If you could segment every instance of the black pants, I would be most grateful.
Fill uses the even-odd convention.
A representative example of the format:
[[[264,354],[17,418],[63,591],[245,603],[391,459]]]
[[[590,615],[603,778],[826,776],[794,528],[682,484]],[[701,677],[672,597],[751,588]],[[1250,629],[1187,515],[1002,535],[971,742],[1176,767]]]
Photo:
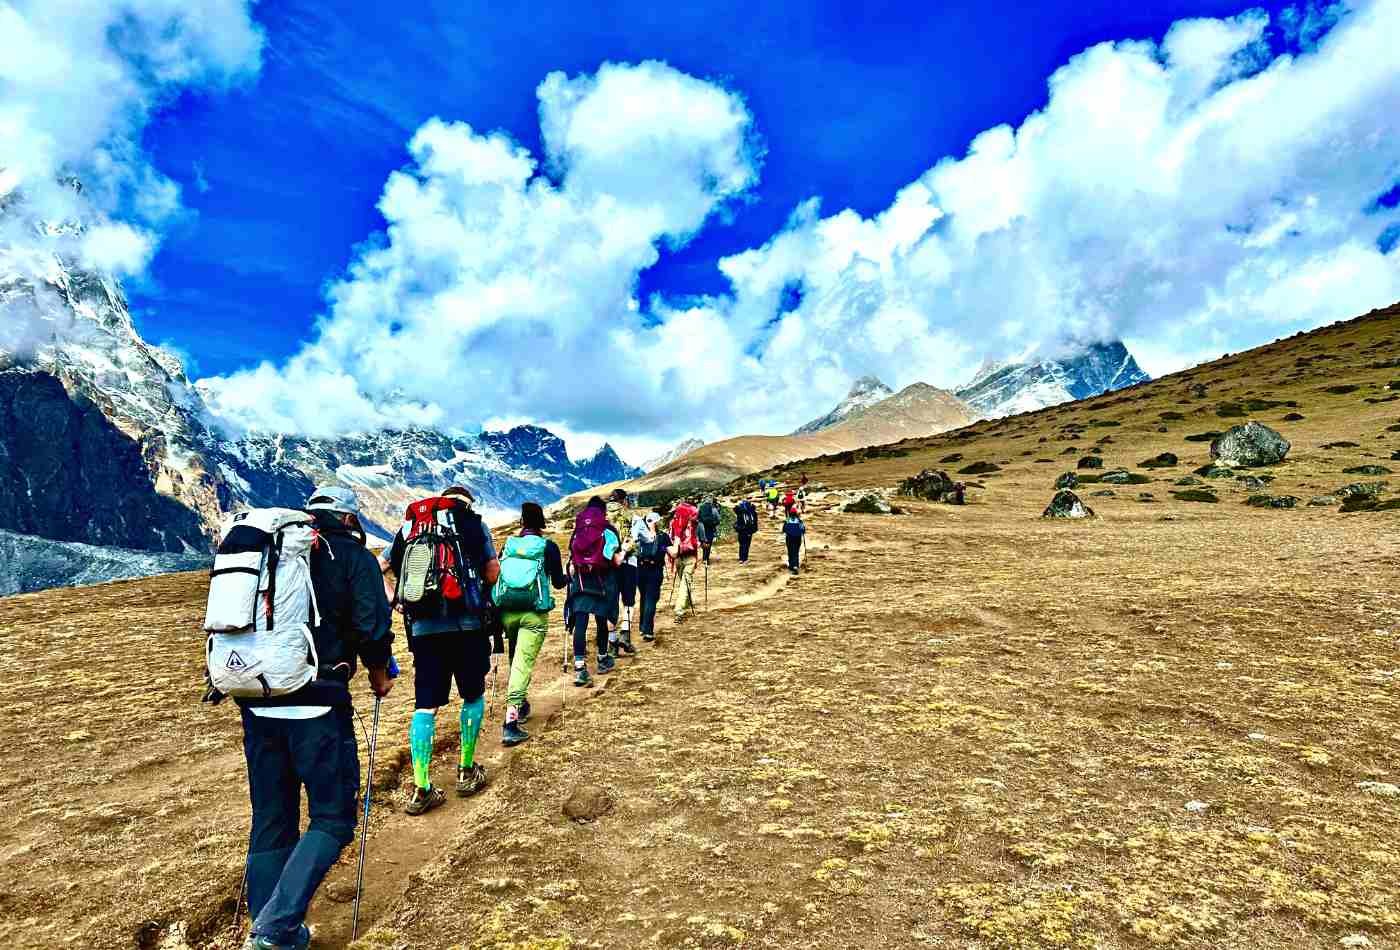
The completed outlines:
[[[753,536],[751,533],[739,533],[737,536],[738,540],[739,560],[742,564],[747,561],[749,557],[750,548]]]
[[[312,897],[346,845],[354,839],[360,771],[350,709],[347,705],[311,719],[286,719],[258,716],[246,707],[241,710],[252,812],[252,830],[246,869],[249,913],[253,920],[252,933],[280,943],[294,943]],[[304,833],[300,831],[301,788],[305,787],[310,822]]]
[[[654,635],[655,614],[659,603],[665,575],[665,566],[659,565],[654,567],[643,567],[639,569],[638,583],[641,596],[641,609],[639,627],[642,634]]]
[[[460,699],[470,702],[483,695],[487,676],[491,668],[491,639],[479,631],[461,631],[422,635],[410,638],[410,648],[414,658],[414,684],[416,709],[437,709],[450,703],[451,684],[455,680]]]
[[[587,656],[587,631],[590,618],[596,619],[597,633],[597,649],[600,656],[608,652],[608,624],[606,618],[583,612],[575,612],[571,617],[573,629],[573,643],[575,660]]]
[[[791,570],[797,570],[799,566],[801,550],[803,541],[802,537],[787,537],[786,540],[788,556],[788,563]]]

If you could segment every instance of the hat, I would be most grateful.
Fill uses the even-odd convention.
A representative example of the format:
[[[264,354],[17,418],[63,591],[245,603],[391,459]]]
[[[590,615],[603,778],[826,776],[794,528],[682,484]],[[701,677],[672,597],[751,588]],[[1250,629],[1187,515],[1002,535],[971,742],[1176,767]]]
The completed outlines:
[[[620,487],[612,490],[609,496],[609,500],[621,503],[627,501],[628,496],[626,491]]]
[[[441,493],[442,497],[457,496],[463,497],[470,503],[474,503],[475,499],[473,494],[468,488],[461,486],[453,486],[446,489]]]
[[[324,485],[316,488],[306,505],[306,510],[311,511],[322,510],[346,514],[360,515],[360,508],[356,495],[351,489],[337,485]]]
[[[661,522],[662,516],[657,512],[654,511],[649,513],[645,517],[645,523],[648,527],[652,527]]]

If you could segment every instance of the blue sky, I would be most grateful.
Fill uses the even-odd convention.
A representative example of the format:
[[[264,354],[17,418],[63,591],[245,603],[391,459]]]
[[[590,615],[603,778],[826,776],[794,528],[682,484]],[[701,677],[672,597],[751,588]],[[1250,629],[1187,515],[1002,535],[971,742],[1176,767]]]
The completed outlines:
[[[829,212],[849,207],[866,216],[887,207],[895,192],[945,155],[960,155],[978,132],[1002,122],[1016,122],[1046,102],[1046,78],[1074,54],[1105,39],[1160,38],[1175,19],[1236,14],[1247,7],[1238,2],[1182,0],[1144,4],[1105,0],[1036,3],[632,3],[533,3],[515,8],[480,3],[358,4],[262,0],[253,13],[267,33],[263,67],[255,83],[225,95],[189,92],[150,125],[144,141],[158,168],[181,184],[191,216],[166,236],[145,281],[128,285],[144,332],[191,355],[200,374],[221,374],[260,360],[287,358],[297,349],[324,308],[322,285],[347,267],[353,247],[384,225],[375,207],[388,172],[405,164],[407,139],[429,117],[464,120],[481,130],[501,129],[535,153],[541,142],[534,89],[548,72],[589,73],[602,63],[660,59],[691,75],[717,80],[746,99],[764,148],[759,185],[720,222],[642,274],[642,295],[718,293],[727,286],[715,263],[723,256],[765,243],[803,200],[818,195]]]
[[[1165,2],[702,4],[363,5],[235,0],[0,0],[0,196],[17,188],[43,220],[85,219],[83,232],[39,232],[0,220],[0,265],[36,269],[54,252],[122,277],[143,334],[184,354],[213,415],[229,428],[327,435],[414,423],[462,429],[536,421],[564,434],[576,454],[610,439],[635,461],[684,438],[787,431],[834,405],[858,376],[955,388],[988,359],[1047,357],[1094,340],[1122,339],[1155,375],[1400,300],[1400,62],[1400,0],[1297,0],[1290,5],[1184,0]],[[52,327],[4,327],[22,345]],[[55,182],[71,173],[86,185],[81,199]]]

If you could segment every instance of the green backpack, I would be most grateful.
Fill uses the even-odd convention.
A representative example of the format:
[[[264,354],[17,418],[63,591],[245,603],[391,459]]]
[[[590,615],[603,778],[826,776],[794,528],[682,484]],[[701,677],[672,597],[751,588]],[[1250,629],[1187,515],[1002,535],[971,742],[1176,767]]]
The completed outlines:
[[[547,543],[543,537],[531,535],[510,537],[504,546],[499,577],[493,589],[493,600],[501,611],[550,611],[555,604],[544,566]]]

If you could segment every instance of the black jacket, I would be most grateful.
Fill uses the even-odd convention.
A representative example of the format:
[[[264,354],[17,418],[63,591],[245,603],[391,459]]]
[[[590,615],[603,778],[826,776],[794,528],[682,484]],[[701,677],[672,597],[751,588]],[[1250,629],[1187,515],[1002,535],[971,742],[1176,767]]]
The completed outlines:
[[[382,574],[376,557],[363,545],[361,536],[349,530],[328,512],[314,512],[319,539],[311,554],[312,583],[322,623],[312,631],[321,669],[317,678],[295,693],[266,700],[240,700],[242,706],[339,705],[349,703],[348,683],[357,670],[357,658],[369,667],[385,667],[391,654],[393,638],[391,612],[384,590]]]

